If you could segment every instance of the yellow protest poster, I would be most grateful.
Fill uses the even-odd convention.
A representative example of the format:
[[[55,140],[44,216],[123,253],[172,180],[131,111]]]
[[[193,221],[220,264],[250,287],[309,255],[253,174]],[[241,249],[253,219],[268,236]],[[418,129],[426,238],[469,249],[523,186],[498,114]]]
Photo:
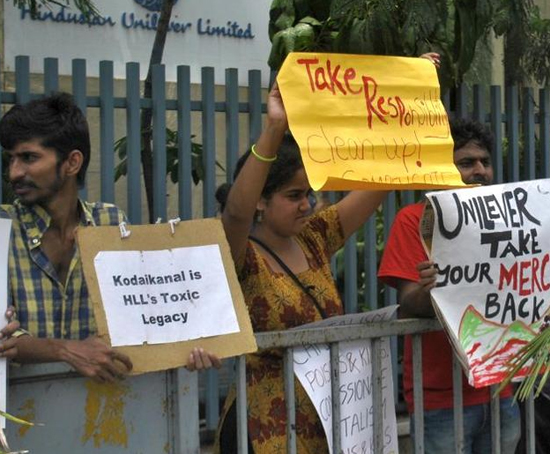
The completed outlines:
[[[312,53],[290,53],[286,59],[277,78],[287,113],[291,131],[299,145],[310,184],[314,190],[394,189],[421,189],[459,187],[464,186],[453,162],[453,144],[446,112],[440,100],[440,90],[435,66],[427,60],[418,58]]]

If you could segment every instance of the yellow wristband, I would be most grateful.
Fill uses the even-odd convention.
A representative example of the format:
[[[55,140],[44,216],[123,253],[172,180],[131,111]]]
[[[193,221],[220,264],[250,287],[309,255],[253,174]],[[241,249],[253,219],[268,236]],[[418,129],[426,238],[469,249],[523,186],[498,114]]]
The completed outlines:
[[[274,162],[277,158],[277,156],[270,157],[270,158],[262,156],[256,152],[256,144],[253,144],[251,148],[251,153],[260,161],[269,163]]]

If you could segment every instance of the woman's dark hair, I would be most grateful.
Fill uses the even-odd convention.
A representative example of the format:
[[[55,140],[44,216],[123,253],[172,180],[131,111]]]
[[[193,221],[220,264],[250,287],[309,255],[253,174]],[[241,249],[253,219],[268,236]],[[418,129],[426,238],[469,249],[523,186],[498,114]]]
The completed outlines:
[[[58,93],[51,96],[12,107],[2,118],[0,122],[0,143],[4,149],[11,150],[21,143],[33,140],[39,140],[42,146],[55,149],[60,163],[65,161],[72,150],[78,149],[83,154],[83,162],[77,177],[78,186],[84,185],[86,171],[90,160],[90,140],[87,120],[80,108],[74,103],[72,96],[66,93]]]
[[[291,134],[287,133],[284,137],[277,153],[277,158],[271,166],[261,196],[266,199],[268,199],[283,186],[292,180],[298,170],[303,169],[303,164],[298,146]],[[216,198],[220,206],[220,211],[223,212],[231,186],[230,184],[226,183],[218,187],[216,194]],[[238,159],[233,176],[233,181],[237,178],[244,164],[251,154],[251,150],[249,149]]]

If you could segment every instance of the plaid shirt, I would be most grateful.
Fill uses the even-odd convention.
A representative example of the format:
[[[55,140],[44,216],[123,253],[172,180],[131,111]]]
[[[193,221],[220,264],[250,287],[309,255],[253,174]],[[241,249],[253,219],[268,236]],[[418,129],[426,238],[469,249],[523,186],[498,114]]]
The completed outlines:
[[[40,337],[71,339],[84,339],[96,332],[95,320],[82,270],[82,266],[78,249],[75,244],[74,254],[71,260],[66,283],[59,282],[55,268],[40,247],[42,238],[49,226],[51,217],[41,206],[26,206],[17,201],[12,205],[0,205],[0,217],[13,220],[9,264],[11,296],[22,328],[32,335]],[[80,201],[81,225],[117,225],[126,219],[124,213],[113,205]]]

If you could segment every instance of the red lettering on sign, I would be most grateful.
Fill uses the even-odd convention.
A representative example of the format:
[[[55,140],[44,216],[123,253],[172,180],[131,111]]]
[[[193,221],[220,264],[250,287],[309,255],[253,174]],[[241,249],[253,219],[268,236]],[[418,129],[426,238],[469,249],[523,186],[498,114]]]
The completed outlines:
[[[364,91],[364,95],[366,104],[367,112],[367,121],[369,129],[372,129],[372,124],[373,112],[378,119],[385,124],[389,123],[387,121],[380,112],[378,112],[377,108],[374,104],[374,100],[376,99],[377,85],[376,81],[372,77],[366,76],[362,76],[363,85]]]
[[[310,65],[314,64],[318,64],[319,60],[316,58],[313,58],[309,59],[298,59],[297,62],[298,64],[303,65],[305,64],[310,84],[311,91],[315,93],[315,87],[313,77],[311,73],[310,66]]]
[[[498,287],[500,291],[505,287],[511,287],[514,291],[518,291],[519,295],[524,296],[528,296],[535,292],[548,291],[550,288],[550,284],[545,281],[546,270],[550,259],[550,254],[545,254],[541,261],[535,257],[529,260],[514,263],[509,269],[503,264],[500,265],[499,283]]]

